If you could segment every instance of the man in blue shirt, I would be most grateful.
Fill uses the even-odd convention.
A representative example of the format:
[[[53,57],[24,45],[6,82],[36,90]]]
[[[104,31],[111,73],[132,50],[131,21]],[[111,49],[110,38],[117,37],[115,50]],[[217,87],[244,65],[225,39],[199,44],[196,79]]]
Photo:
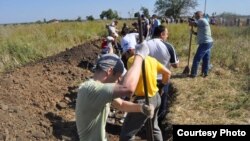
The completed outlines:
[[[151,34],[153,37],[155,28],[159,26],[160,24],[161,26],[161,23],[159,19],[158,20],[157,15],[153,14],[152,17],[152,21],[151,30]]]
[[[211,49],[213,45],[213,40],[211,35],[211,31],[209,23],[204,17],[203,19],[203,14],[201,11],[197,11],[194,16],[196,20],[194,21],[189,20],[189,24],[192,26],[197,27],[197,32],[193,31],[191,32],[196,35],[197,35],[197,41],[198,45],[199,45],[196,53],[194,57],[191,72],[191,77],[196,77],[200,60],[202,59],[203,63],[202,64],[202,76],[204,77],[208,76],[208,73],[210,61]]]

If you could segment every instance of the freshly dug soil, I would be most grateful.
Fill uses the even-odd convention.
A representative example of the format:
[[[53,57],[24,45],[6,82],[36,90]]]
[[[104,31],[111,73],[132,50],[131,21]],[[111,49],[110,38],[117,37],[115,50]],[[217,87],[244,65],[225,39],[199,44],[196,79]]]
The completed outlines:
[[[77,141],[78,139],[75,122],[75,102],[77,93],[76,90],[79,84],[84,81],[92,75],[90,68],[92,68],[100,51],[100,40],[96,40],[72,48],[58,54],[39,61],[37,62],[31,63],[8,72],[1,74],[0,79],[0,141],[29,141],[27,140],[52,141],[60,140],[69,141]],[[107,133],[110,141],[117,141],[120,133],[121,125],[116,122],[113,124],[107,124]],[[140,139],[145,138],[142,130],[141,137],[137,137],[139,141]]]

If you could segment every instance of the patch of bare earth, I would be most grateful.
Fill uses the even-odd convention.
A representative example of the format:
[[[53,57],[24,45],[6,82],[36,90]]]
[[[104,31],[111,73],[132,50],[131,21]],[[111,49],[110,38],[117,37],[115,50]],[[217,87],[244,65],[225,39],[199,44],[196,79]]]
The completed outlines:
[[[87,68],[92,66],[99,52],[99,48],[95,41],[86,44],[80,45],[54,56],[41,60],[35,63],[32,63],[1,75],[0,80],[0,122],[1,120],[0,129],[0,140],[12,141],[13,140],[25,141],[30,140],[78,140],[75,123],[75,117],[74,113],[76,93],[76,89],[79,83],[83,81],[92,74]]]

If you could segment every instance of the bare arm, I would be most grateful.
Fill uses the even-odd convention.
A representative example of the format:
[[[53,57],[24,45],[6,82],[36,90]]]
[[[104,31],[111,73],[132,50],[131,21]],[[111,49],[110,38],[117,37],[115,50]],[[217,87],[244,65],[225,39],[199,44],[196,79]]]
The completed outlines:
[[[119,98],[113,100],[112,105],[116,108],[122,111],[129,112],[140,112],[149,117],[149,118],[153,118],[154,114],[154,109],[155,109],[153,105],[151,103],[149,106],[145,104],[138,104],[127,101],[125,101]]]
[[[189,25],[192,26],[197,27],[197,23],[194,21],[189,21]]]
[[[145,41],[140,44],[136,45],[136,54],[134,57],[134,61],[132,65],[124,77],[124,79],[121,85],[120,84],[116,84],[114,87],[113,96],[116,97],[127,96],[131,96],[134,92],[137,86],[137,82],[138,83],[141,71],[142,64],[143,60],[149,53],[149,51],[148,46],[146,41]]]
[[[122,100],[121,98],[117,98],[113,100],[112,105],[116,108],[122,111],[129,112],[141,112],[141,105],[139,104],[133,103],[129,101]]]
[[[109,47],[109,53],[111,54],[115,53],[113,51],[113,47]]]
[[[171,75],[171,71],[165,67],[163,67],[160,71],[159,73],[161,73],[163,77],[162,78],[162,82],[163,84],[167,84],[169,80]]]
[[[127,96],[131,96],[134,92],[136,88],[137,84],[139,80],[140,72],[141,74],[141,69],[143,58],[141,56],[137,55],[135,55],[134,63],[133,63],[131,67],[127,72],[122,83],[123,84],[116,84],[114,88],[114,92],[113,93],[115,97]]]

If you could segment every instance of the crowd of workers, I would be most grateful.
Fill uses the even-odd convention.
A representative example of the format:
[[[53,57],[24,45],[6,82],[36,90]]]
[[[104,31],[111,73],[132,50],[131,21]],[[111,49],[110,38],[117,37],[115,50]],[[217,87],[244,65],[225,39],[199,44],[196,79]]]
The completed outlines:
[[[108,140],[106,135],[105,128],[111,105],[117,109],[126,112],[120,135],[120,141],[128,141],[133,140],[135,136],[141,129],[147,120],[151,118],[153,127],[152,130],[154,141],[163,141],[162,131],[159,126],[165,117],[167,110],[167,96],[171,74],[170,67],[177,68],[179,61],[174,46],[167,41],[168,35],[168,29],[162,25],[156,15],[153,15],[151,21],[141,14],[143,35],[144,41],[141,43],[138,42],[139,33],[138,32],[138,24],[133,24],[134,29],[129,28],[125,22],[120,33],[117,28],[118,21],[114,21],[110,25],[106,25],[108,32],[108,36],[103,40],[101,56],[99,57],[95,66],[93,78],[82,83],[79,88],[76,105],[76,122],[78,134],[81,141],[104,141]],[[208,69],[210,58],[210,54],[213,42],[210,27],[208,21],[204,19],[201,11],[197,11],[194,16],[195,20],[189,21],[189,26],[198,27],[196,31],[191,32],[197,36],[199,46],[193,61],[191,77],[196,77],[197,73],[198,65],[201,59],[203,60],[202,73],[205,78],[208,74]],[[149,105],[145,105],[145,95],[142,72],[142,66],[144,60],[146,73],[145,74],[149,100]],[[131,100],[124,100],[124,97],[133,97]],[[121,36],[121,41],[118,43],[118,36]]]

